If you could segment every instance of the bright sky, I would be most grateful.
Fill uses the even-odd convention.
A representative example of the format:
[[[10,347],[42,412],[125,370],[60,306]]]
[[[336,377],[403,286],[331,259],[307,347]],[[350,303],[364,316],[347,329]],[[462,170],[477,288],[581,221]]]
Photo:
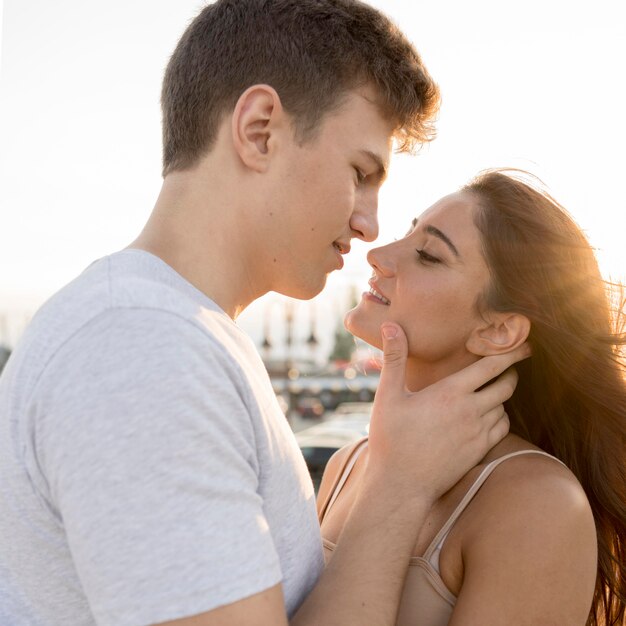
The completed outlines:
[[[160,188],[160,84],[165,64],[184,28],[204,3],[197,0],[114,0],[106,3],[89,0],[4,0],[0,84],[0,310],[11,313],[0,334],[16,335],[27,314],[96,258],[125,246],[141,230]],[[417,47],[444,94],[437,141],[415,157],[396,157],[380,201],[381,243],[403,233],[413,216],[472,177],[482,167],[515,165],[538,173],[588,233],[607,275],[626,276],[626,202],[623,189],[626,137],[626,3],[622,0],[529,0],[513,2],[498,0],[377,1],[372,2],[397,21]],[[312,306],[327,327],[346,305],[350,284],[364,289],[369,272],[364,259],[366,246],[357,244],[343,272],[331,276],[325,296],[296,306],[296,320],[306,336]],[[271,294],[242,315],[239,323],[258,339],[263,316],[281,317],[282,305]]]

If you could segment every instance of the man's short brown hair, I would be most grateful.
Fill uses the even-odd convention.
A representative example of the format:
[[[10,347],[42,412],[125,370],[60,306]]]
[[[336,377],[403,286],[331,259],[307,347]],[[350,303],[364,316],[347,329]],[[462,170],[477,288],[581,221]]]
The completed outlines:
[[[232,110],[241,94],[253,84],[269,84],[276,90],[286,111],[293,116],[297,136],[303,141],[310,139],[324,114],[338,106],[347,91],[369,83],[375,88],[382,114],[397,124],[396,136],[401,150],[410,150],[415,144],[429,141],[434,136],[433,119],[439,106],[439,92],[413,46],[390,20],[375,9],[357,0],[219,0],[204,8],[183,34],[168,64],[162,88],[163,132],[163,174],[192,167],[212,147],[222,116]]]

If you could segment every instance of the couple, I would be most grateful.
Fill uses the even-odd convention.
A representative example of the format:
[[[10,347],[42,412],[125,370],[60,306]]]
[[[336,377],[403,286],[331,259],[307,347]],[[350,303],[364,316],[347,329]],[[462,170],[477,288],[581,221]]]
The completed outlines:
[[[322,544],[311,482],[254,346],[233,321],[248,304],[270,290],[305,299],[318,294],[331,270],[340,269],[353,237],[372,242],[377,236],[377,201],[394,140],[403,150],[430,139],[440,94],[415,50],[396,27],[370,6],[350,0],[222,0],[205,8],[184,33],[168,65],[163,86],[164,184],[152,214],[140,236],[127,249],[96,262],[40,309],[6,366],[0,384],[0,622],[13,625],[62,624],[216,626],[452,624],[586,624],[621,623],[624,613],[624,378],[610,326],[609,306],[593,255],[581,232],[553,200],[507,174],[491,171],[433,206],[417,220],[405,238],[370,252],[372,290],[346,318],[351,331],[383,349],[385,360],[368,440],[338,453],[330,463],[319,494]]]

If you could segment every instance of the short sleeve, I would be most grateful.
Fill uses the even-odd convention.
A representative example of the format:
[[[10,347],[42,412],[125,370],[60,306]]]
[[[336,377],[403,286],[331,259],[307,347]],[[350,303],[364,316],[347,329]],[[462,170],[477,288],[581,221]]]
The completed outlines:
[[[34,398],[38,426],[37,451],[52,503],[65,530],[75,566],[97,623],[102,626],[140,626],[192,615],[253,595],[280,582],[281,574],[278,556],[274,547],[258,491],[259,471],[251,413],[254,401],[237,364],[219,343],[192,321],[165,312],[125,309],[105,312],[74,336],[47,366]]]

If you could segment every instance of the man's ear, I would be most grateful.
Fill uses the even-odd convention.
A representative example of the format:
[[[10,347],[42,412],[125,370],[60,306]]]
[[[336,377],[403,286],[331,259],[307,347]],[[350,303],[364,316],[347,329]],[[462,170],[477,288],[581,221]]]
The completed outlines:
[[[528,337],[530,331],[531,323],[527,317],[521,314],[508,312],[504,313],[498,312],[491,312],[485,317],[486,323],[475,328],[465,345],[469,352],[479,356],[486,356],[506,353],[521,345]]]
[[[243,163],[251,169],[257,172],[262,172],[266,170],[271,152],[272,143],[275,132],[279,126],[284,124],[285,114],[279,97],[276,91],[268,85],[252,85],[239,98],[233,112],[231,128],[234,148]]]

